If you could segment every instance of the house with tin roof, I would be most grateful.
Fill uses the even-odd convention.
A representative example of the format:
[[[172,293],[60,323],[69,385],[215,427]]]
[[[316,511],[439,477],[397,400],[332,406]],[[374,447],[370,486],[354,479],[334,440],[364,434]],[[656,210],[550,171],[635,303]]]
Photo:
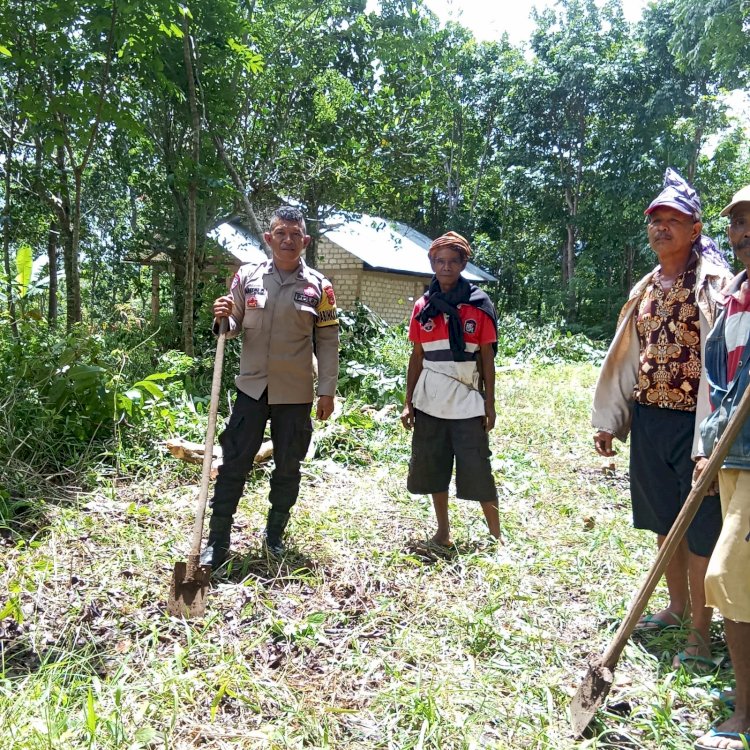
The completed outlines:
[[[424,293],[433,276],[427,253],[432,239],[405,224],[367,215],[338,214],[327,218],[317,245],[317,268],[333,282],[339,308],[351,309],[358,300],[392,325],[409,319],[415,299]],[[257,239],[244,227],[234,222],[227,222],[214,229],[209,235],[235,259],[235,268],[243,263],[263,261],[266,257]],[[476,284],[493,283],[497,279],[469,262],[463,273],[464,277]]]

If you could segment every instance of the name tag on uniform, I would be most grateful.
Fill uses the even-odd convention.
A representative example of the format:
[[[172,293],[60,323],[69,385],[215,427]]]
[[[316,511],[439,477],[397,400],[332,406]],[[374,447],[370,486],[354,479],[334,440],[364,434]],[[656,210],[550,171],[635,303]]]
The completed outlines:
[[[267,300],[267,290],[263,287],[253,287],[249,286],[245,288],[245,303],[246,309],[253,309],[264,308]]]
[[[306,306],[316,308],[320,300],[320,296],[314,286],[309,285],[302,290],[295,291],[294,296],[294,302]]]

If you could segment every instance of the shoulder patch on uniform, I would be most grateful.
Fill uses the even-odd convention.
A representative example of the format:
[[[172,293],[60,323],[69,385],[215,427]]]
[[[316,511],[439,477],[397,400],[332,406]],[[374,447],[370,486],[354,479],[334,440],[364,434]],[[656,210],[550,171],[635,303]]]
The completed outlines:
[[[324,279],[322,288],[323,292],[316,309],[318,317],[316,323],[317,327],[329,326],[338,324],[338,318],[336,301],[334,291],[332,285],[328,281]]]

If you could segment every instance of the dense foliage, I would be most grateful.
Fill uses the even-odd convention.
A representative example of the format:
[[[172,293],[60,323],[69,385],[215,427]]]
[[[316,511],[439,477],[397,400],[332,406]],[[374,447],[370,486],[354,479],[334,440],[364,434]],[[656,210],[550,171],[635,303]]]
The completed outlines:
[[[536,28],[527,46],[514,46],[506,39],[480,43],[456,23],[443,28],[419,1],[385,0],[369,11],[360,0],[287,0],[246,4],[231,0],[198,0],[186,6],[162,0],[133,4],[122,0],[2,1],[0,51],[3,281],[2,313],[14,328],[22,317],[64,318],[69,329],[79,321],[112,323],[126,304],[148,319],[153,267],[168,272],[159,294],[171,319],[170,344],[193,354],[201,327],[195,320],[213,291],[205,276],[216,249],[206,232],[228,217],[240,216],[253,227],[259,210],[287,195],[302,201],[316,240],[321,221],[330,209],[360,211],[404,221],[433,235],[452,227],[467,234],[477,249],[477,261],[500,280],[494,292],[503,313],[530,313],[540,322],[562,316],[567,326],[608,335],[627,288],[652,262],[642,228],[642,209],[658,188],[665,166],[672,165],[694,180],[704,199],[710,234],[721,234],[716,212],[733,190],[750,179],[747,133],[728,117],[722,91],[747,84],[747,9],[743,3],[666,0],[648,6],[639,25],[627,24],[617,1],[599,7],[593,0],[565,0],[535,16]]]
[[[729,118],[722,93],[747,83],[747,11],[741,3],[667,0],[649,5],[640,24],[627,24],[617,0],[600,7],[592,0],[565,0],[535,16],[536,29],[527,45],[476,41],[468,30],[452,22],[445,27],[417,0],[384,0],[372,10],[360,0],[196,1],[186,6],[163,0],[132,3],[121,0],[0,0],[0,226],[3,260],[0,272],[0,455],[12,487],[22,487],[28,466],[59,483],[78,467],[127,460],[117,446],[147,446],[178,430],[184,437],[199,436],[211,365],[210,302],[223,287],[224,272],[208,231],[227,218],[240,217],[251,229],[280,195],[299,199],[307,212],[313,242],[307,257],[313,265],[321,221],[331,209],[364,212],[406,222],[432,235],[454,228],[470,237],[477,262],[500,280],[491,290],[503,319],[500,341],[501,354],[545,361],[597,356],[594,347],[574,332],[606,340],[628,288],[653,262],[643,231],[642,212],[669,164],[694,180],[703,197],[709,235],[723,233],[717,210],[737,187],[750,181],[747,132]],[[381,408],[402,398],[407,344],[403,329],[388,330],[360,308],[343,315],[341,393]],[[228,386],[236,369],[237,347],[229,347],[224,381]]]

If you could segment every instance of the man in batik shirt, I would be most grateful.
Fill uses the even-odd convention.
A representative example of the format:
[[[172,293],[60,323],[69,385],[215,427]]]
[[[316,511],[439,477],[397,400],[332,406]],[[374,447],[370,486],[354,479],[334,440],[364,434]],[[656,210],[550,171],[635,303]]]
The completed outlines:
[[[667,169],[664,189],[647,208],[649,242],[660,264],[635,285],[621,313],[617,330],[604,362],[596,388],[592,418],[595,448],[601,456],[614,456],[613,437],[623,440],[631,433],[630,480],[634,527],[655,532],[660,547],[689,493],[697,446],[697,427],[708,412],[708,389],[702,364],[704,343],[715,317],[718,292],[731,276],[726,263],[710,239],[701,235],[701,204],[696,192],[675,171]],[[709,637],[712,610],[706,606],[703,581],[709,559],[721,527],[721,513],[718,496],[707,496],[665,572],[669,601],[667,608],[643,617],[636,629],[656,631],[692,622],[686,645],[674,658],[673,666],[711,667]]]

